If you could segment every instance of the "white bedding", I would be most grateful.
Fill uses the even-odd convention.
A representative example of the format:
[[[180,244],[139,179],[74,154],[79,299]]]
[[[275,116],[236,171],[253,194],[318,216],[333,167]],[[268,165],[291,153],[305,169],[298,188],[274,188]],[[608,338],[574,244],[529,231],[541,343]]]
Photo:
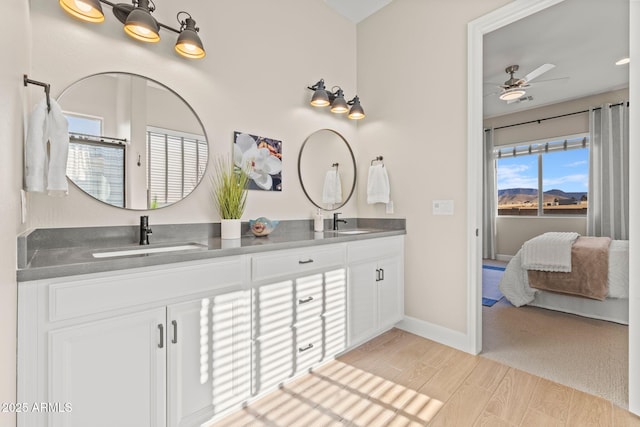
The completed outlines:
[[[521,250],[509,261],[504,274],[499,284],[499,289],[503,294],[514,306],[519,307],[531,303],[539,291],[529,286],[527,270],[522,267]],[[609,249],[608,287],[609,286],[608,298],[625,299],[629,297],[629,242],[626,240],[612,240]]]

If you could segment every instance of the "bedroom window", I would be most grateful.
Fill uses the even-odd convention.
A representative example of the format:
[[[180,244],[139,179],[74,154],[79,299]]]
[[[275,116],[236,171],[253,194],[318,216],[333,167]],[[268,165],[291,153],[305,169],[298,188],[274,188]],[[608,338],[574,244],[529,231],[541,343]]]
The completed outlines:
[[[575,215],[584,216],[587,212],[588,184],[588,167],[589,151],[587,135],[572,135],[572,136],[555,140],[536,141],[531,143],[497,147],[495,151],[497,181],[498,215],[525,216],[560,215]]]

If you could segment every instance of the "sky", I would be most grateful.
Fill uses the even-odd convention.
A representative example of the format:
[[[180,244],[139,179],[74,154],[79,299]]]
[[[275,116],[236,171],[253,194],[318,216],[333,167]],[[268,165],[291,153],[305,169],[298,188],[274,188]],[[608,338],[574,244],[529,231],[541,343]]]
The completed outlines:
[[[588,149],[574,149],[566,151],[559,151],[543,154],[543,191],[558,189],[568,192],[588,192]],[[497,159],[497,190],[516,188],[538,188],[538,154]]]

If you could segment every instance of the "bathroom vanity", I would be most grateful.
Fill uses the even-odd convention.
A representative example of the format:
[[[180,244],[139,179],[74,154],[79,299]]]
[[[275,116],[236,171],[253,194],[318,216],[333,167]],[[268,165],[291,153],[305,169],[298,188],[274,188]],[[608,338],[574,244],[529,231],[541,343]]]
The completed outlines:
[[[317,233],[301,231],[265,238],[243,237],[240,245],[227,250],[217,238],[209,238],[201,249],[95,258],[96,248],[42,250],[31,254],[29,265],[19,270],[18,399],[28,405],[48,403],[49,411],[19,413],[19,426],[194,426],[219,416],[260,395],[392,327],[403,318],[403,284],[404,224],[401,229],[375,229]]]

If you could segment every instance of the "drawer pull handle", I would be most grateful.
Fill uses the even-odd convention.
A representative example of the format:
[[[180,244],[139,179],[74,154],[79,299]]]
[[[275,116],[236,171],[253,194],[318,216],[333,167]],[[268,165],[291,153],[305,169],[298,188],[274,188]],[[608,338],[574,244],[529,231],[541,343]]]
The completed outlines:
[[[299,305],[305,304],[310,302],[313,301],[314,298],[311,296],[308,297],[303,299],[299,299],[298,301]]]
[[[175,344],[177,343],[178,336],[177,325],[177,321],[172,319],[173,333],[172,343]]]
[[[299,350],[300,353],[304,352],[313,348],[314,347],[312,343],[310,343],[305,347],[300,347]]]
[[[158,348],[163,348],[164,346],[164,327],[162,324],[158,324],[157,326],[159,330],[160,340],[158,346]]]
[[[299,264],[305,264],[312,263],[313,261],[313,259],[308,259],[306,260],[299,260]]]

